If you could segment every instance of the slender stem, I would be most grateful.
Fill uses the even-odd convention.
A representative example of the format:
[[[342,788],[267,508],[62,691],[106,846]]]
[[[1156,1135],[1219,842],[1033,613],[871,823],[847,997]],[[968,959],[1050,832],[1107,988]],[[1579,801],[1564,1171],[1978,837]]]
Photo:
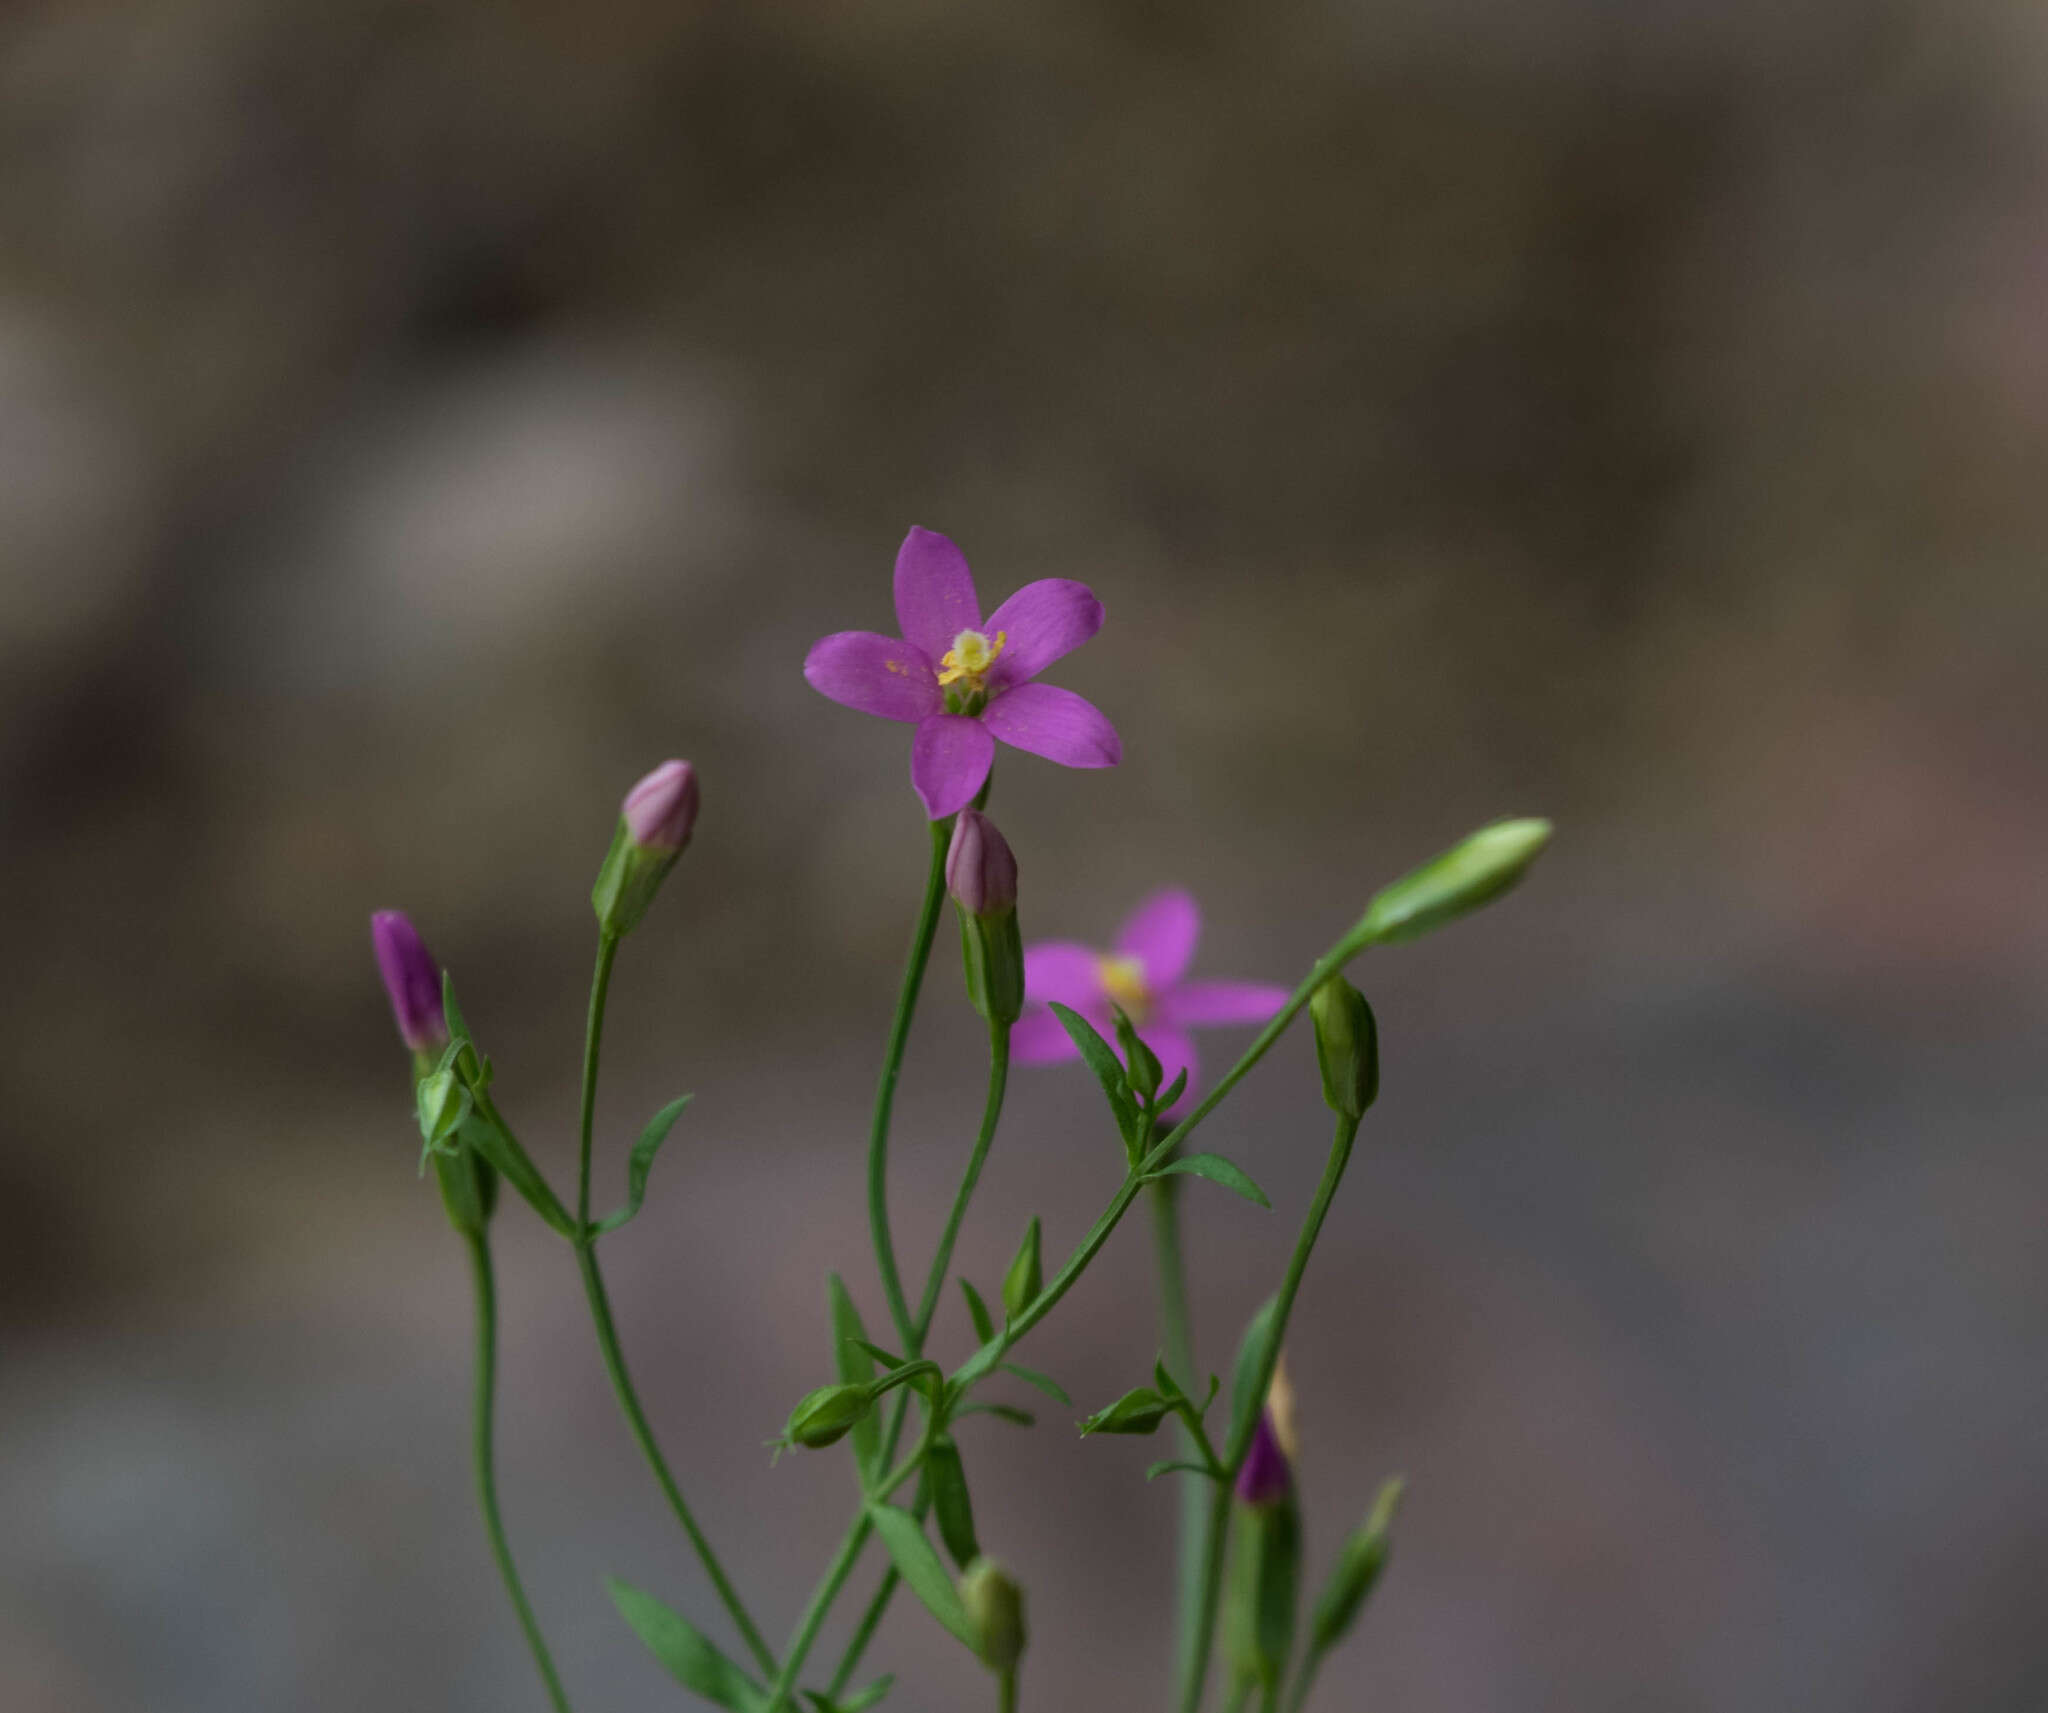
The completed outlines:
[[[1189,1396],[1199,1396],[1180,1224],[1178,1179],[1166,1176],[1149,1185],[1158,1276],[1164,1357],[1167,1368]],[[1193,1666],[1193,1641],[1201,1600],[1201,1580],[1208,1495],[1201,1482],[1180,1482],[1180,1513],[1177,1558],[1176,1681],[1184,1683]],[[1178,1429],[1184,1447],[1191,1452],[1203,1449],[1205,1462],[1214,1463],[1213,1454],[1198,1444],[1188,1421],[1181,1420]]]
[[[487,1232],[479,1229],[465,1233],[471,1259],[476,1305],[476,1354],[473,1433],[473,1458],[478,1498],[494,1559],[550,1701],[558,1713],[569,1713],[570,1705],[517,1572],[502,1521],[497,1493],[494,1448],[494,1404],[496,1357],[496,1302],[494,1273]]]
[[[944,868],[953,822],[950,818],[931,823],[931,853],[925,892],[890,1029],[872,1113],[868,1157],[868,1194],[871,1231],[884,1294],[896,1330],[905,1344],[911,1343],[914,1326],[903,1290],[890,1231],[887,1203],[887,1148],[893,1100],[922,983],[930,955],[944,896]]]
[[[810,1600],[767,1697],[765,1713],[781,1713],[812,1646],[836,1597],[853,1569],[873,1527],[865,1507],[850,1526],[829,1567]]]
[[[1238,1680],[1230,1692],[1226,1705],[1226,1713],[1241,1713],[1249,1697],[1253,1681],[1247,1677]]]
[[[1013,1665],[999,1674],[999,1713],[1017,1713],[1018,1703],[1018,1668]]]
[[[579,1231],[589,1226],[594,1119],[601,1043],[608,990],[619,938],[609,931],[601,932],[589,999],[580,1101],[577,1224]]]
[[[957,1236],[992,1143],[1004,1102],[1010,1055],[1010,1028],[1006,1025],[991,1025],[989,1079],[982,1122],[930,1268],[921,1302],[913,1321],[906,1354],[914,1358],[922,1352],[948,1272]]]
[[[892,1562],[886,1570],[876,1591],[848,1643],[827,1691],[828,1699],[837,1700],[854,1674],[863,1655],[891,1602],[900,1578]],[[909,1401],[908,1395],[899,1394],[895,1411],[885,1437],[879,1463],[884,1468],[894,1456],[906,1418]],[[930,1503],[928,1485],[921,1483],[912,1512],[921,1522]]]
[[[776,1661],[691,1512],[661,1452],[640,1403],[624,1360],[595,1251],[594,1236],[587,1236],[574,1246],[599,1343],[611,1384],[634,1437],[735,1626],[762,1673],[772,1675],[778,1670]]]
[[[1271,1332],[1251,1396],[1261,1400],[1270,1384],[1282,1348],[1288,1322],[1311,1253],[1351,1155],[1359,1124],[1358,1118],[1338,1114],[1324,1172],[1300,1230],[1274,1309]],[[1229,1480],[1219,1484],[1211,1508],[1211,1528],[1206,1547],[1201,1606],[1198,1612],[1192,1673],[1183,1682],[1182,1713],[1194,1713],[1199,1706],[1211,1648],[1220,1587],[1224,1540],[1228,1532],[1230,1487],[1248,1454],[1260,1413],[1255,1407],[1243,1421],[1235,1422],[1223,1456]]]

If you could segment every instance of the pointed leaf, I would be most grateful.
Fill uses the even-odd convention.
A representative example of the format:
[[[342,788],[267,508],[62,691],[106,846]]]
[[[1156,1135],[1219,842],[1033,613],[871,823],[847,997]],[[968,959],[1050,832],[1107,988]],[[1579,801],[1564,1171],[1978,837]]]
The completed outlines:
[[[965,1609],[954,1583],[914,1517],[898,1507],[876,1502],[868,1507],[870,1519],[903,1580],[938,1621],[959,1640],[972,1648],[973,1638]]]
[[[1200,1462],[1180,1460],[1169,1460],[1152,1464],[1147,1470],[1145,1478],[1148,1482],[1160,1475],[1171,1472],[1186,1472],[1213,1479],[1216,1473]]]
[[[801,1692],[817,1713],[861,1713],[879,1703],[892,1687],[895,1680],[893,1674],[888,1674],[846,1700],[833,1701],[821,1692],[807,1690]]]
[[[1318,1600],[1312,1622],[1312,1650],[1317,1656],[1337,1644],[1350,1630],[1383,1571],[1389,1554],[1391,1525],[1405,1484],[1399,1477],[1383,1484],[1364,1523],[1348,1538]]]
[[[457,1001],[452,981],[452,976],[445,968],[442,972],[442,999],[445,1022],[451,1037],[451,1042],[472,1042],[473,1037]]]
[[[1176,1173],[1195,1175],[1216,1183],[1261,1207],[1270,1208],[1270,1201],[1256,1183],[1236,1165],[1221,1156],[1212,1154],[1196,1154],[1175,1159],[1148,1176],[1154,1178]]]
[[[943,1436],[933,1443],[926,1457],[926,1482],[940,1538],[956,1565],[963,1571],[979,1554],[970,1495],[960,1454],[951,1439]]]
[[[977,1337],[984,1345],[994,1338],[996,1330],[988,1309],[977,1290],[964,1276],[958,1282],[966,1300],[968,1311]]]
[[[828,1300],[837,1372],[842,1384],[866,1385],[873,1377],[873,1368],[865,1353],[865,1330],[857,1308],[837,1272],[828,1274]],[[880,1425],[872,1413],[855,1424],[849,1435],[858,1464],[864,1473],[871,1473],[879,1452]]]
[[[1156,1103],[1156,1109],[1162,1113],[1169,1112],[1185,1092],[1188,1080],[1188,1071],[1184,1066],[1174,1080],[1161,1094]]]
[[[1072,1399],[1064,1389],[1047,1375],[1015,1363],[1006,1361],[999,1365],[1005,1371],[1046,1393],[1062,1404],[1071,1407]]]
[[[627,1201],[625,1206],[595,1224],[598,1232],[608,1232],[620,1228],[637,1215],[643,1205],[648,1177],[655,1157],[680,1114],[694,1097],[687,1094],[662,1107],[648,1123],[630,1153],[627,1172]]]
[[[1080,1430],[1084,1437],[1097,1432],[1117,1434],[1151,1434],[1172,1410],[1171,1403],[1150,1387],[1134,1389],[1081,1423]]]
[[[1138,1118],[1124,1070],[1114,1052],[1086,1019],[1059,1002],[1050,1002],[1049,1009],[1059,1020],[1102,1087],[1116,1118],[1120,1132],[1129,1141],[1134,1135]]]
[[[1241,1341],[1233,1370],[1231,1424],[1227,1445],[1237,1451],[1249,1445],[1257,1415],[1264,1402],[1260,1378],[1264,1374],[1277,1305],[1277,1296],[1268,1298],[1252,1318]],[[1230,1453],[1226,1453],[1225,1462],[1231,1461]]]
[[[607,1578],[607,1587],[618,1610],[664,1667],[685,1687],[735,1713],[756,1713],[766,1705],[766,1691],[685,1619],[652,1596],[614,1578]]]
[[[989,1414],[1017,1426],[1028,1427],[1035,1426],[1036,1416],[1030,1412],[1010,1405],[991,1402],[974,1402],[953,1412],[954,1420],[977,1413]]]

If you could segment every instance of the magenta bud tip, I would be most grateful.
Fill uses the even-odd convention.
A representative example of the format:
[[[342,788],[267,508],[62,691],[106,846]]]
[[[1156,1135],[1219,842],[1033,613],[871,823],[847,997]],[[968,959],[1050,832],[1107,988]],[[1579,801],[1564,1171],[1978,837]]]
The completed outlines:
[[[379,911],[372,914],[371,925],[374,951],[400,1033],[407,1046],[416,1052],[433,1052],[448,1041],[439,968],[407,916],[401,911]]]
[[[689,841],[698,812],[700,795],[696,771],[688,761],[670,759],[651,771],[628,792],[621,807],[631,842],[645,849],[679,852]]]

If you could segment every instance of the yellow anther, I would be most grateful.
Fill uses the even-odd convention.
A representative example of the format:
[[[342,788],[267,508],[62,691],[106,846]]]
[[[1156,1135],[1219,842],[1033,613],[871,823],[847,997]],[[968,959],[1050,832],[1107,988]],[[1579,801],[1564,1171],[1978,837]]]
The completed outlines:
[[[1141,958],[1128,955],[1107,955],[1098,959],[1098,975],[1105,993],[1134,1023],[1143,1022],[1152,1001],[1152,994],[1145,981],[1145,967]]]
[[[983,689],[985,675],[1003,650],[1008,633],[999,631],[992,642],[983,632],[964,630],[956,635],[953,645],[942,658],[937,681],[942,686],[962,681],[971,692]]]

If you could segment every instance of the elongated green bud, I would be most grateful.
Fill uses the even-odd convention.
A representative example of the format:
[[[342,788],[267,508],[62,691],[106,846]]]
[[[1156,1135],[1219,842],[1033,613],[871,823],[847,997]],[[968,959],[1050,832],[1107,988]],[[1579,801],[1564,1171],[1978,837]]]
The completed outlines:
[[[1226,1643],[1235,1674],[1270,1690],[1284,1679],[1293,1644],[1302,1547],[1299,1507],[1291,1495],[1276,1504],[1237,1507],[1231,1542],[1231,1560],[1224,1616]]]
[[[1353,1120],[1361,1118],[1377,1096],[1379,1072],[1376,1020],[1366,1000],[1349,982],[1340,976],[1331,978],[1313,995],[1310,1005],[1325,1102],[1335,1112]]]
[[[980,1556],[964,1468],[956,1444],[946,1435],[935,1441],[926,1457],[925,1470],[940,1537],[957,1565],[964,1571]]]
[[[1161,1062],[1151,1048],[1141,1039],[1126,1013],[1119,1006],[1114,1012],[1114,1024],[1129,1084],[1133,1092],[1142,1100],[1148,1100],[1158,1092],[1163,1072]]]
[[[791,1412],[784,1436],[788,1443],[811,1449],[819,1449],[833,1444],[869,1415],[873,1399],[868,1387],[856,1384],[836,1384],[819,1388],[806,1395]]]
[[[689,841],[699,809],[700,791],[695,771],[687,761],[670,760],[643,777],[624,798],[614,836],[592,891],[592,904],[602,931],[614,937],[623,936],[641,920],[665,877]]]
[[[962,810],[956,821],[946,864],[947,885],[959,914],[966,983],[971,1003],[993,1026],[1008,1027],[1021,1016],[1024,1002],[1023,950],[1016,912],[1017,870],[1014,855],[992,820],[972,808]]]
[[[1416,938],[1486,904],[1515,885],[1551,839],[1552,823],[1539,818],[1502,821],[1477,831],[1447,851],[1376,894],[1355,932],[1358,944],[1389,943]]]
[[[985,1557],[974,1560],[960,1580],[959,1590],[977,1653],[992,1670],[1005,1673],[1016,1666],[1027,1643],[1023,1591],[999,1564]]]
[[[1019,1318],[1042,1290],[1041,1230],[1039,1218],[1034,1215],[1029,1222],[1018,1250],[1005,1276],[1002,1293],[1005,1310],[1012,1319]]]
[[[1348,1538],[1319,1598],[1312,1621],[1311,1647],[1319,1655],[1337,1644],[1348,1633],[1385,1568],[1391,1549],[1391,1526],[1405,1484],[1398,1477],[1383,1484],[1364,1523]]]

